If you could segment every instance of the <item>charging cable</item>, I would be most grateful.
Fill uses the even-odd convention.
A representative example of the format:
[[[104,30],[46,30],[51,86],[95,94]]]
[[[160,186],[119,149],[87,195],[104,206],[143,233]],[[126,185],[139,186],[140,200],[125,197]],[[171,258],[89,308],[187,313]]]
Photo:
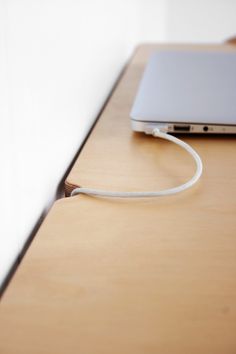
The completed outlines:
[[[202,173],[203,168],[201,159],[195,150],[189,145],[176,137],[160,131],[157,127],[152,131],[152,135],[155,137],[161,138],[172,142],[178,145],[184,149],[192,156],[195,161],[196,165],[196,171],[192,178],[187,182],[176,187],[159,191],[135,192],[127,192],[109,191],[94,189],[80,187],[76,188],[71,192],[71,196],[74,196],[78,194],[84,194],[103,197],[120,198],[141,198],[156,197],[172,195],[181,192],[190,188],[198,181]]]

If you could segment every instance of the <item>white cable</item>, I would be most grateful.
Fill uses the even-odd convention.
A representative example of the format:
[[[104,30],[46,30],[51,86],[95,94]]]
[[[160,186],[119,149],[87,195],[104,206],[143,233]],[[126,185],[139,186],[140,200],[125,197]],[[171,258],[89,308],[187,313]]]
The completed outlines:
[[[124,198],[141,198],[166,196],[178,193],[190,188],[198,181],[202,173],[203,168],[201,159],[195,150],[189,145],[176,137],[160,131],[158,128],[155,128],[152,133],[154,137],[158,137],[172,142],[178,145],[184,149],[194,158],[196,165],[196,171],[193,177],[187,182],[174,188],[166,189],[160,191],[140,192],[125,192],[109,191],[94,189],[80,187],[76,188],[71,192],[71,196],[74,196],[78,194],[84,194],[103,197]]]

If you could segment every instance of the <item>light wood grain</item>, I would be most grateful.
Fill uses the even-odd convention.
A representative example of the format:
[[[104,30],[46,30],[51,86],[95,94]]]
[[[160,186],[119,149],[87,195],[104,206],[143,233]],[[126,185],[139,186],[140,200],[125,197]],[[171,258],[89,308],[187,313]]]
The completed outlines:
[[[185,137],[198,151],[203,158],[204,173],[200,183],[194,188],[176,196],[147,200],[125,201],[78,196],[61,200],[55,204],[44,222],[4,296],[0,306],[0,354],[145,354],[236,354],[236,344],[236,166],[235,162],[236,142],[235,137]],[[185,180],[193,171],[192,163],[186,154],[171,144],[131,132],[128,116],[137,85],[146,59],[155,46],[141,46],[134,57],[67,179],[67,185],[81,184],[86,186],[119,189],[150,189],[171,186]],[[220,49],[211,46],[209,50]]]
[[[6,354],[49,354],[53,353],[62,354],[121,354],[148,354],[157,353],[180,354],[186,353],[197,354],[234,354],[236,349],[236,300],[236,264],[235,203],[230,186],[235,186],[235,180],[229,178],[224,188],[216,189],[217,180],[213,181],[211,189],[204,185],[183,195],[155,200],[137,202],[102,200],[83,196],[65,199],[56,203],[47,218],[4,297],[0,309],[0,352]],[[204,197],[207,192],[209,200]]]

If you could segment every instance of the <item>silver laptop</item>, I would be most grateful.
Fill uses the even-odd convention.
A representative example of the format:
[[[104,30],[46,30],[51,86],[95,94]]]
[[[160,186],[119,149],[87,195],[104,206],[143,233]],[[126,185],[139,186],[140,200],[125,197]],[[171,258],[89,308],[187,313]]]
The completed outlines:
[[[236,52],[214,52],[160,51],[153,54],[150,58],[143,75],[131,112],[131,120],[133,130],[142,132],[151,133],[155,127],[159,127],[163,131],[173,133],[198,133],[211,134],[213,133],[236,134]]]

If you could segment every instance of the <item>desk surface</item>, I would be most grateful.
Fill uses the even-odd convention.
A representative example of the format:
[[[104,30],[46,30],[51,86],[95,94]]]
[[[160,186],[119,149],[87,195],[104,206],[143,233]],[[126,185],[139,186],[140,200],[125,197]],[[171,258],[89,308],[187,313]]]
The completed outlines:
[[[124,201],[78,196],[60,200],[53,207],[38,233],[6,292],[0,306],[0,353],[7,354],[53,354],[77,353],[88,354],[157,354],[200,354],[234,354],[236,350],[236,218],[236,166],[235,161],[236,139],[232,137],[184,137],[203,157],[204,173],[200,183],[190,190],[175,196],[149,200]],[[193,165],[188,155],[170,143],[139,134],[132,134],[129,126],[128,115],[145,60],[153,47],[145,46],[139,48],[110,100],[70,174],[66,183],[68,189],[77,184],[93,187],[124,189],[158,189],[180,183],[193,172]]]

